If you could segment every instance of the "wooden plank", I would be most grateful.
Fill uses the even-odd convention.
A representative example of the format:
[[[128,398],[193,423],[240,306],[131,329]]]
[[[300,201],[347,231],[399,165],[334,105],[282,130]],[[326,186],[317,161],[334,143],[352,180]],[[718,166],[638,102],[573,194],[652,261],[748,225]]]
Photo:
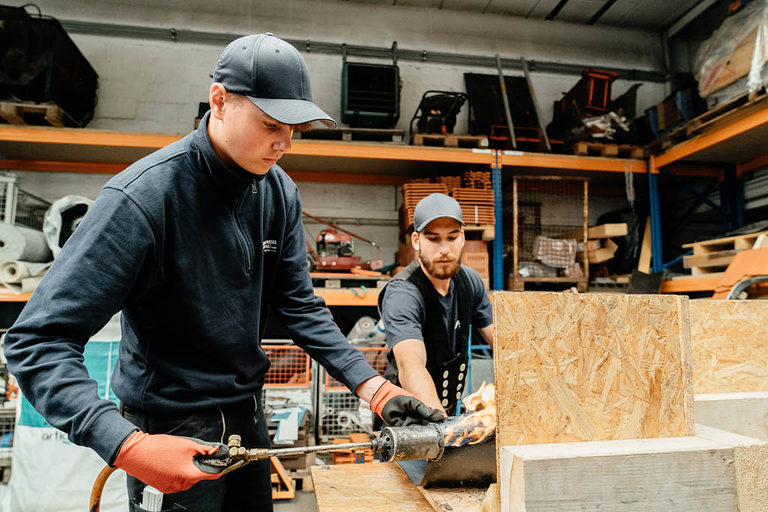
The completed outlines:
[[[768,392],[746,392],[742,393],[727,393],[699,394],[695,395],[695,416],[697,424],[703,425],[766,441],[768,441]]]
[[[737,301],[715,300],[695,300],[690,302],[690,318],[694,376],[694,393],[728,393],[737,392],[768,391],[768,320],[768,301],[755,300]]]
[[[693,434],[693,404],[688,303],[687,297],[650,295],[584,294],[494,292],[493,297],[495,328],[495,366],[498,419],[497,442],[499,446],[511,445],[621,439],[686,436]]]
[[[712,512],[760,510],[765,486],[753,493],[738,494],[749,483],[766,474],[766,462],[760,459],[766,444],[745,442],[737,465],[734,461],[740,441],[727,436],[720,438],[710,435],[713,439],[698,437],[667,438],[518,446],[504,446],[501,455],[502,471],[499,476],[502,512],[539,512],[556,510],[560,512],[591,510],[633,512],[660,510],[675,512]],[[744,470],[739,482],[739,469]]]
[[[311,468],[317,503],[318,512],[434,512],[433,508],[396,463],[373,463],[369,464],[344,464],[336,466],[315,466]]]
[[[731,262],[733,258],[739,251],[737,250],[726,250],[709,253],[696,255],[684,256],[683,261],[684,268],[705,267],[726,266]]]
[[[736,473],[736,486],[738,505],[738,512],[765,512],[768,508],[768,488],[765,484],[766,475],[768,475],[768,445],[765,441],[697,424],[696,429],[696,436],[729,445],[733,447],[733,462]]]
[[[650,274],[650,268],[652,253],[652,246],[651,223],[650,217],[648,217],[646,221],[640,255],[638,261],[638,271],[639,271],[645,274]]]

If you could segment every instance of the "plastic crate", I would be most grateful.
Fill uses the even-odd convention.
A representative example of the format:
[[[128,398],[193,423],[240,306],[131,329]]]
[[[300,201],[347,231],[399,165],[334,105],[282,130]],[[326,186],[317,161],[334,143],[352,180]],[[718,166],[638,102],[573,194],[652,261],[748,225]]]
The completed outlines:
[[[309,387],[311,382],[310,361],[309,355],[299,347],[294,345],[261,345],[271,362],[271,366],[265,377],[264,388],[286,387]]]

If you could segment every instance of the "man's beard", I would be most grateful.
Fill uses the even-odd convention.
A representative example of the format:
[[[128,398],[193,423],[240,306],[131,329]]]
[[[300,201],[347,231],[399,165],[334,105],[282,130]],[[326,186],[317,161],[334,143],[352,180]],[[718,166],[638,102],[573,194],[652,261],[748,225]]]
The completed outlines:
[[[449,279],[456,275],[459,271],[461,266],[462,252],[459,253],[458,257],[450,268],[444,271],[437,270],[434,261],[428,260],[420,250],[418,256],[420,261],[424,266],[429,275],[437,279]]]

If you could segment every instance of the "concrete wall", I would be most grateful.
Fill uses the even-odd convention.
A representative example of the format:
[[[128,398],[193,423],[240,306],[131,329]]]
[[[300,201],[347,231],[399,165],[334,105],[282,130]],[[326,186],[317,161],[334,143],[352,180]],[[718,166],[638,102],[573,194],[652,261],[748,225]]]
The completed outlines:
[[[396,40],[401,48],[491,56],[498,53],[507,58],[521,57],[557,62],[642,69],[661,69],[663,60],[659,36],[639,31],[403,6],[381,6],[333,0],[226,0],[215,2],[204,0],[131,1],[107,0],[37,0],[43,13],[60,19],[240,34],[269,31],[286,38],[388,47]],[[100,75],[99,102],[90,128],[147,132],[183,133],[192,129],[198,102],[207,100],[211,74],[223,45],[191,44],[133,38],[87,35],[74,33],[70,35]],[[356,219],[341,225],[382,244],[387,263],[396,249],[398,188],[389,186],[299,183],[306,211],[332,219]],[[429,89],[464,91],[463,72],[496,73],[493,68],[456,66],[400,60],[402,92],[400,128],[406,128],[423,92]],[[72,192],[94,197],[108,177],[96,175],[45,173],[20,173],[22,188],[51,200]],[[311,72],[315,101],[336,119],[340,117],[340,94],[341,56],[303,52]],[[551,119],[552,103],[577,82],[578,76],[537,73],[531,74],[545,122]],[[638,92],[638,110],[663,100],[664,85],[647,83]],[[633,83],[619,80],[613,84],[614,97],[622,93]],[[455,131],[466,132],[466,105]],[[309,235],[313,237],[323,226],[307,224]],[[359,244],[362,257],[374,256],[363,244]],[[10,5],[22,5],[20,0],[11,0]]]

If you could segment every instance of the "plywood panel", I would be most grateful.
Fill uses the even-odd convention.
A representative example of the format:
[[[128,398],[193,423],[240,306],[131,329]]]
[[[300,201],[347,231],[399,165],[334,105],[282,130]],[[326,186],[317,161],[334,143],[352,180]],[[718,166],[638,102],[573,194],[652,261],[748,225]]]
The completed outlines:
[[[694,380],[694,393],[723,393],[768,391],[768,301],[762,300],[733,301],[717,300],[698,300],[690,302],[691,337],[693,352]]]
[[[372,463],[370,464],[344,464],[332,466],[313,466],[311,470],[319,512],[434,512],[433,508],[396,463]]]
[[[497,292],[493,295],[495,326],[496,397],[498,412],[498,446],[606,440],[684,436],[693,434],[693,408],[690,336],[688,325],[688,298],[675,296],[595,294]]]

